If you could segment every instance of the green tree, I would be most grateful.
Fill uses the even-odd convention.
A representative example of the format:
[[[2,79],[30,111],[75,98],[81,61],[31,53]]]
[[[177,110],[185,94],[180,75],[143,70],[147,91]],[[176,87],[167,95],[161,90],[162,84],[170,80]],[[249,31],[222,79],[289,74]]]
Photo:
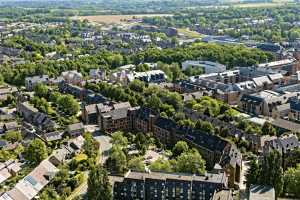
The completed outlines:
[[[166,160],[162,158],[160,158],[150,164],[149,169],[153,171],[166,172],[173,172],[173,168],[169,160]]]
[[[149,64],[141,64],[137,66],[136,67],[135,71],[140,72],[144,72],[150,70],[149,66],[147,65]]]
[[[37,83],[39,84],[35,85],[34,89],[35,95],[41,98],[44,97],[42,98],[47,98],[48,96],[49,90],[47,86],[41,83]]]
[[[264,158],[261,166],[261,170],[260,183],[267,185],[273,186],[277,197],[282,193],[283,187],[283,170],[281,164],[282,166],[282,155],[277,151],[273,151],[264,156]]]
[[[90,171],[87,183],[88,183],[87,195],[88,199],[99,200],[112,200],[112,187],[109,181],[108,175],[106,170],[102,167],[100,166],[96,166]]]
[[[176,170],[177,172],[190,173],[201,175],[203,175],[205,172],[205,160],[203,160],[201,154],[195,149],[190,150],[190,151],[183,153],[177,157],[176,161]]]
[[[62,111],[68,115],[75,115],[79,112],[80,108],[79,104],[78,103],[74,98],[73,96],[69,95],[64,95],[60,97],[59,96],[58,103],[57,101],[59,107]]]
[[[35,165],[37,165],[42,161],[47,158],[48,155],[47,148],[44,142],[40,139],[34,139],[29,145],[25,151],[25,158],[29,161]]]
[[[284,160],[285,165],[285,169],[291,167],[296,168],[297,164],[300,163],[300,149],[298,148],[295,149],[290,151],[291,152],[286,153],[285,158],[285,162]]]
[[[55,103],[57,103],[59,98],[61,95],[61,93],[57,92],[53,91],[55,92],[51,92],[50,97],[49,95],[49,100]]]
[[[2,74],[0,74],[0,84],[1,86],[4,82],[4,78]]]
[[[273,136],[276,135],[276,130],[272,125],[271,123],[267,122],[266,121],[263,125],[261,130],[263,135],[269,135]]]
[[[111,141],[113,145],[115,145],[119,146],[123,148],[126,148],[128,144],[128,140],[127,137],[124,136],[123,132],[119,131],[115,132],[111,135]]]
[[[185,120],[180,120],[176,123],[178,123],[178,125],[194,128],[195,126],[195,124],[192,120],[188,119],[183,119]]]
[[[128,162],[128,168],[133,170],[136,171],[144,172],[145,170],[145,165],[143,161],[144,161],[142,157],[135,157],[131,159]]]
[[[195,125],[195,128],[205,132],[213,134],[215,130],[214,129],[213,125],[211,123],[206,121],[198,120]]]
[[[161,106],[162,106],[162,102],[159,97],[155,94],[152,94],[151,96],[146,99],[146,103],[147,107],[148,107],[155,111],[159,111]]]
[[[139,80],[135,80],[133,81],[129,84],[129,88],[134,91],[141,93],[144,91],[145,87],[145,83]]]
[[[258,184],[260,176],[260,168],[256,159],[252,159],[249,164],[249,169],[246,175],[247,185],[249,188],[251,184]]]
[[[300,188],[299,190],[300,182],[300,164],[297,164],[299,165],[295,168],[290,168],[284,173],[284,177],[285,191],[286,192],[290,195],[292,195],[297,198],[300,198]]]
[[[119,174],[122,174],[125,170],[127,166],[127,159],[125,154],[122,150],[120,146],[114,145],[111,151],[111,154],[108,159],[107,162],[108,167],[112,170],[111,171],[115,172]]]
[[[94,139],[90,133],[86,134],[85,135],[85,139],[83,147],[85,153],[88,157],[93,163],[94,164],[96,164],[96,160],[98,155],[99,157],[99,153],[100,143],[95,140]]]
[[[172,153],[173,151],[173,156],[176,157],[182,154],[183,153],[188,151],[189,149],[189,148],[188,144],[184,141],[178,141],[173,148]]]
[[[48,188],[47,186],[39,196],[39,199],[44,200],[58,200],[60,199],[58,194],[53,187],[49,186]]]
[[[179,80],[184,78],[185,77],[181,70],[179,65],[177,63],[173,63],[170,65],[170,69],[172,73],[172,81],[175,82]]]
[[[16,131],[10,131],[5,134],[5,139],[13,143],[18,142],[22,140],[22,136],[20,132]]]
[[[145,154],[148,149],[149,145],[149,139],[146,134],[142,133],[138,133],[136,136],[135,141],[136,147],[140,152],[141,154]]]

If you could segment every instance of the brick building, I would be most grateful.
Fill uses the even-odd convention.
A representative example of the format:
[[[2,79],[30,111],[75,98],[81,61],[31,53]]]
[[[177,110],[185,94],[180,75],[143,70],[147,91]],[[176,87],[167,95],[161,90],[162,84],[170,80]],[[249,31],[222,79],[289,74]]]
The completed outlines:
[[[227,178],[225,173],[208,173],[203,176],[199,176],[188,174],[163,173],[153,172],[145,173],[137,172],[133,172],[129,171],[122,179],[114,183],[114,191],[113,195],[114,199],[121,199],[125,200],[129,199],[144,200],[156,200],[179,199],[194,200],[198,199],[207,200],[211,199],[217,191],[227,188]]]

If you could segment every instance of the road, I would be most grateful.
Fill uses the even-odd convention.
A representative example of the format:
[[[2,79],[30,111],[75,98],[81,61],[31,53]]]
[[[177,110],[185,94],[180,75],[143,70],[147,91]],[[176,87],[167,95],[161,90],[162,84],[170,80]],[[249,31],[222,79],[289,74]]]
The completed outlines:
[[[111,150],[112,146],[112,145],[110,142],[110,137],[100,132],[98,127],[89,125],[90,126],[85,126],[85,130],[89,132],[93,133],[93,135],[94,139],[100,143],[100,150],[99,148],[100,154],[100,160],[101,164],[104,164],[107,159],[109,155],[109,151]],[[71,200],[78,196],[83,196],[86,194],[88,186],[87,187],[87,182],[88,172],[86,172],[86,178],[82,184],[74,190],[74,192],[69,196],[68,200]]]

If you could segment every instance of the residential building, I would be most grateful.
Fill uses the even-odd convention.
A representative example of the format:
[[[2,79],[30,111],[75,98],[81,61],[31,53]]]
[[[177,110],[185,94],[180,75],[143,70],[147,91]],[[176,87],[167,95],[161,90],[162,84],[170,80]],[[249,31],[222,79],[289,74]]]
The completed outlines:
[[[216,63],[209,61],[196,61],[189,60],[182,62],[182,70],[186,70],[188,67],[197,68],[201,68],[205,74],[214,73],[224,72],[226,70],[226,66],[218,63]]]
[[[83,123],[90,124],[97,124],[98,120],[96,119],[98,119],[97,104],[90,104],[92,105],[88,105],[83,108],[82,113],[82,120],[85,122]]]
[[[291,151],[300,147],[300,143],[296,135],[291,134],[289,135],[284,135],[282,136],[269,141],[266,141],[263,149],[265,154],[270,152],[274,150],[276,150],[283,154],[285,154]]]
[[[30,104],[29,102],[18,102],[17,105],[17,111],[23,118],[26,121],[33,124],[34,125],[42,131],[53,131],[58,128],[58,126],[55,121],[50,118],[49,116],[44,113],[39,112],[38,110],[31,105]]]
[[[263,148],[266,142],[272,140],[276,138],[276,136],[263,135],[253,134],[248,134],[246,135],[245,136],[245,140],[249,143],[249,147],[251,150],[252,151],[257,153],[261,153],[263,152]]]
[[[234,198],[233,199],[233,194],[232,190],[228,189],[223,189],[225,190],[216,191],[211,200],[233,200]]]
[[[174,86],[174,90],[181,93],[189,93],[200,92],[204,95],[208,95],[221,100],[227,103],[232,105],[236,105],[243,94],[250,94],[268,89],[272,91],[275,86],[277,88],[284,84],[284,79],[282,74],[267,71],[257,70],[259,68],[251,69],[245,69],[239,68],[235,70],[224,71],[226,72],[205,74],[191,77],[187,80],[181,81]]]
[[[271,80],[270,80],[268,76],[262,76],[260,77],[256,77],[252,79],[256,86],[256,88],[260,88],[258,89],[259,91],[264,90],[272,90],[273,86],[273,84]]]
[[[132,108],[129,102],[123,102],[125,103],[120,103],[112,105],[108,110],[105,105],[103,106],[104,112],[100,112],[98,119],[98,123],[101,130],[103,130],[107,132],[113,132],[119,130],[130,130],[132,126],[131,127],[131,122],[130,113],[136,109]],[[99,109],[102,110],[102,108]]]
[[[90,90],[86,90],[86,93],[88,94],[84,95],[83,99],[85,102],[85,103],[89,105],[89,104],[93,104],[106,103],[108,100],[108,98],[107,98],[102,95],[98,93],[91,92]]]
[[[273,117],[276,115],[276,110],[278,106],[285,104],[289,101],[289,99],[298,95],[295,93],[289,93],[291,92],[281,93],[269,90],[265,90],[263,91],[258,93],[250,94],[243,94],[238,104],[239,108],[246,112],[251,113],[255,115],[261,115]]]
[[[20,128],[19,124],[15,121],[10,121],[12,122],[8,122],[3,124],[3,128],[4,132],[12,131],[16,131],[20,129]]]
[[[285,133],[287,132],[300,133],[300,124],[292,121],[280,118],[275,118],[277,119],[272,118],[271,120],[270,118],[270,123],[276,128],[278,133]]]
[[[168,145],[172,144],[173,142],[171,135],[173,134],[174,128],[176,128],[176,122],[173,121],[173,120],[161,117],[158,117],[155,121],[153,125],[153,133],[156,138],[161,142]]]
[[[37,113],[36,113],[34,117],[32,122],[39,130],[48,131],[53,131],[58,128],[58,126],[55,121],[51,119],[48,115],[44,113],[39,112]]]
[[[60,170],[54,166],[48,159],[46,159],[41,162],[34,170],[18,182],[15,186],[15,187],[8,191],[4,193],[0,196],[0,200],[31,200],[54,178],[55,174]]]
[[[219,137],[206,133],[183,127],[177,126],[176,122],[170,119],[164,118],[160,116],[155,112],[148,108],[142,107],[143,108],[136,107],[132,108],[128,102],[120,103],[111,105],[97,104],[87,109],[82,113],[88,113],[92,115],[83,114],[83,118],[88,118],[85,120],[95,120],[95,111],[97,114],[97,121],[101,130],[110,133],[119,130],[125,130],[129,131],[133,130],[143,132],[145,133],[152,132],[157,139],[165,145],[174,145],[177,141],[182,140],[186,141],[200,151],[202,156],[206,159],[208,168],[212,169],[217,162],[221,165],[229,176],[229,186],[232,187],[240,180],[241,162],[241,154],[235,146],[227,141],[222,139]],[[91,110],[91,112],[87,111]]]
[[[68,71],[62,72],[61,76],[62,76],[67,83],[72,83],[70,84],[78,85],[82,83],[83,79],[83,78],[82,74],[76,71],[77,70],[71,70],[73,71]]]
[[[42,138],[47,142],[57,141],[62,139],[63,133],[63,131],[54,131],[52,132],[48,132],[42,135]]]
[[[7,99],[8,95],[14,95],[18,90],[17,88],[12,86],[7,85],[3,85],[1,86],[0,87],[0,100],[5,100]]]
[[[258,44],[257,47],[258,48],[264,51],[269,51],[274,53],[278,53],[282,51],[283,47],[280,44],[276,43],[260,43],[262,44]]]
[[[105,70],[99,69],[90,69],[89,74],[89,75],[91,79],[100,80],[105,80],[106,78],[106,74]]]
[[[76,123],[74,124],[68,125],[67,128],[67,133],[72,137],[77,137],[83,134],[85,130],[84,127],[85,126],[81,123]]]
[[[187,102],[187,101],[195,99],[199,99],[203,96],[204,96],[203,92],[197,91],[199,92],[185,93],[181,94],[183,101],[183,102]]]
[[[177,127],[174,134],[170,136],[176,141],[183,140],[187,142],[198,150],[206,161],[206,165],[208,169],[213,169],[216,163],[221,165],[221,166],[229,176],[228,184],[232,189],[236,184],[240,182],[240,176],[242,165],[242,156],[241,154],[235,145],[231,144],[227,141],[220,138],[207,133],[183,127]]]
[[[80,136],[70,139],[66,144],[64,143],[59,149],[55,150],[49,158],[49,161],[56,166],[58,166],[64,163],[65,161],[73,156],[79,152],[80,152],[84,144],[84,140],[83,136],[80,135]]]
[[[39,75],[41,76],[26,77],[25,80],[25,86],[28,91],[32,91],[36,85],[40,83],[44,84],[48,84],[49,82],[49,76],[47,75]]]
[[[85,102],[87,105],[92,104],[103,103],[107,101],[108,101],[108,99],[102,95],[98,93],[96,93],[91,90],[86,89],[78,86],[76,85],[71,84],[64,81],[63,81],[59,83],[59,91],[62,93],[70,94],[76,98],[80,100]]]
[[[0,184],[7,180],[9,178],[13,176],[16,176],[17,174],[21,169],[21,163],[15,160],[9,160],[7,161],[2,163],[1,161],[0,166]]]
[[[183,140],[187,142],[191,145],[199,150],[201,154],[206,160],[206,165],[208,169],[213,169],[216,163],[220,164],[229,176],[229,186],[234,188],[234,185],[240,181],[240,174],[242,165],[241,160],[242,160],[241,155],[238,149],[232,144],[227,141],[220,138],[216,136],[189,128],[177,126],[174,121],[166,118],[161,117],[158,115],[155,116],[154,112],[150,112],[149,109],[143,108],[135,111],[132,118],[133,122],[133,129],[144,132],[145,133],[152,132],[155,137],[159,139],[159,141],[168,146],[174,145],[178,141]]]
[[[34,116],[38,111],[37,109],[32,106],[29,102],[18,102],[17,105],[17,111],[22,115],[25,120],[30,122],[33,121]]]
[[[122,199],[127,200],[131,199],[148,200],[178,199],[195,200],[197,199],[210,200],[217,191],[227,188],[227,176],[223,173],[207,173],[202,176],[193,175],[189,174],[182,174],[151,172],[147,173],[135,172],[130,171],[125,174],[124,178],[114,183],[113,191],[113,195],[114,199]]]
[[[121,70],[110,74],[109,81],[115,83],[115,82],[120,83],[127,84],[127,76],[130,72],[130,68],[128,69],[119,69]],[[135,67],[134,64],[133,66]]]
[[[295,98],[291,98],[289,102],[290,102],[290,111],[288,115],[289,117],[289,119],[297,121],[300,121],[300,99],[297,97],[293,97]]]
[[[148,83],[160,83],[165,81],[167,77],[166,77],[165,73],[161,70],[149,70],[151,71],[141,72],[133,72],[128,74],[127,77],[127,83],[129,83],[135,80],[139,80]]]
[[[134,130],[146,133],[150,132],[154,132],[154,122],[156,122],[157,117],[157,113],[148,108],[144,107],[139,108],[134,114],[133,121],[133,129],[136,129]]]
[[[297,60],[295,59],[286,59],[282,60],[271,62],[259,64],[258,65],[259,68],[267,68],[275,70],[283,70],[287,71],[289,75],[295,74],[299,67],[299,64]]]
[[[82,100],[85,94],[85,89],[76,85],[71,84],[65,81],[64,81],[59,84],[59,90],[61,93],[65,93],[70,94],[76,98]]]

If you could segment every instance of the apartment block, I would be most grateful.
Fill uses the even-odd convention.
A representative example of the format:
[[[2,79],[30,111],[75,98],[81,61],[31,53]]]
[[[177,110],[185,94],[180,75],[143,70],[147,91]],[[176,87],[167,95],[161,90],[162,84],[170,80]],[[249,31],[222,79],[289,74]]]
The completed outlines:
[[[277,92],[269,90],[265,90],[263,91],[258,93],[250,94],[244,94],[241,98],[238,104],[239,108],[246,112],[256,115],[262,115],[271,117],[275,117],[278,106],[288,103],[289,100],[293,97],[297,96],[297,93],[289,92]]]
[[[168,200],[175,199],[194,200],[198,199],[205,200],[210,200],[214,196],[215,192],[223,189],[227,187],[227,182],[228,180],[225,173],[208,173],[202,176],[198,176],[189,174],[161,173],[157,172],[151,172],[147,173],[135,172],[129,171],[122,179],[114,183],[114,191],[113,195],[114,199],[122,199],[127,200],[131,199],[146,200]]]

